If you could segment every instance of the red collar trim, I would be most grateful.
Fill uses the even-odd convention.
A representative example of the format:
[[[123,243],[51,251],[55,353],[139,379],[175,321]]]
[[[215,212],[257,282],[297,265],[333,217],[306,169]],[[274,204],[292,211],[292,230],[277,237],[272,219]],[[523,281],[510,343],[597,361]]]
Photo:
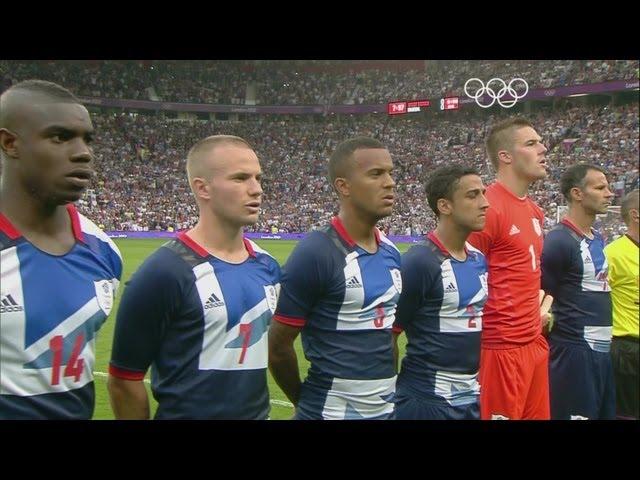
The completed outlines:
[[[449,251],[447,249],[437,237],[435,234],[435,231],[432,231],[427,234],[427,239],[431,240],[441,251],[444,255],[448,256],[453,258]],[[467,255],[468,251],[465,244],[464,250]]]
[[[11,240],[14,240],[21,237],[22,235],[2,213],[0,213],[0,231],[7,235]]]
[[[81,242],[84,242],[84,236],[81,228],[79,214],[74,204],[70,203],[65,206],[71,221],[73,234],[75,239]],[[0,230],[8,236],[12,240],[22,237],[21,232],[11,223],[7,217],[0,213]]]
[[[575,224],[565,217],[561,222],[563,224],[568,227],[574,231],[579,235],[584,238],[588,238],[586,234],[579,229]]]
[[[210,256],[210,253],[187,234],[185,230],[177,235],[178,240],[185,244],[189,248],[200,256],[204,258]],[[246,238],[243,238],[243,242],[246,249],[250,256],[254,258],[256,257],[256,253],[251,244]]]
[[[200,256],[204,258],[208,257],[210,255],[208,251],[198,244],[197,242],[187,235],[186,231],[182,231],[177,236],[178,240],[180,241],[193,251]]]
[[[344,227],[343,223],[338,216],[334,216],[331,220],[331,224],[336,231],[343,240],[352,248],[356,246],[356,242],[352,239]],[[381,243],[380,234],[377,228],[374,227],[374,234],[378,245]]]
[[[81,228],[79,215],[75,206],[73,203],[70,203],[65,206],[68,212],[72,223],[72,228],[74,236],[79,242],[84,242],[84,236]]]

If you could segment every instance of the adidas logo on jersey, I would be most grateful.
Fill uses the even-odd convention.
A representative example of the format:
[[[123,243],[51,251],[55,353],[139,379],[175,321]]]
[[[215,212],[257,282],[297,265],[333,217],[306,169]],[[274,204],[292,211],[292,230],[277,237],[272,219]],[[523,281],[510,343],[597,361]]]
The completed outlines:
[[[20,305],[19,305],[11,295],[12,294],[8,294],[2,296],[0,303],[0,313],[4,313],[19,312],[23,311],[25,309]]]
[[[209,309],[215,307],[220,307],[225,305],[223,301],[221,301],[213,292],[205,304],[204,309]]]
[[[512,226],[509,232],[509,235],[514,235],[520,233],[520,231],[517,226],[513,225]]]
[[[445,293],[450,293],[457,292],[458,290],[455,285],[451,282],[450,282],[448,286],[444,289]]]
[[[346,288],[358,288],[362,286],[360,282],[358,281],[357,277],[353,276],[346,281]]]
[[[593,263],[591,258],[590,257],[586,257],[584,261],[585,264],[589,264]]]

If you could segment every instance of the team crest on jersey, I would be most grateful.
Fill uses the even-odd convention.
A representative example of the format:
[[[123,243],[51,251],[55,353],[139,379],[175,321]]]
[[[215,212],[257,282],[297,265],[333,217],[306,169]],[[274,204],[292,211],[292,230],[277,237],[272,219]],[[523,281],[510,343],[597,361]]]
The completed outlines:
[[[97,302],[100,307],[108,316],[113,306],[113,286],[110,280],[102,280],[100,281],[94,281]]]
[[[400,270],[396,269],[391,269],[393,270],[390,270],[394,286],[395,286],[396,290],[400,293],[402,292],[402,280]]]
[[[534,229],[537,235],[540,236],[542,235],[542,229],[539,221],[537,218],[533,218],[532,221]]]
[[[271,285],[265,285],[264,287],[267,303],[272,313],[274,313],[277,305],[278,295],[277,291],[275,286]]]

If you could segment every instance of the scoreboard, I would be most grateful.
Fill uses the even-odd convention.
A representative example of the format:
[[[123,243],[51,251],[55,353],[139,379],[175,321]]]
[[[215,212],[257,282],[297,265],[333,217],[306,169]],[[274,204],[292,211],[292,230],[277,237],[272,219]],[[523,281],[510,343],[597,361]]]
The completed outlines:
[[[426,99],[420,100],[408,100],[388,102],[387,109],[388,115],[403,115],[403,114],[420,112],[431,106],[430,100]],[[450,110],[458,110],[460,107],[459,97],[445,97],[440,99],[439,104],[439,110],[443,111]]]
[[[445,97],[440,100],[440,110],[455,110],[459,109],[459,97]]]
[[[390,115],[399,115],[409,113],[413,113],[423,111],[423,109],[430,106],[430,100],[423,100],[397,101],[389,102],[387,108],[387,113]]]

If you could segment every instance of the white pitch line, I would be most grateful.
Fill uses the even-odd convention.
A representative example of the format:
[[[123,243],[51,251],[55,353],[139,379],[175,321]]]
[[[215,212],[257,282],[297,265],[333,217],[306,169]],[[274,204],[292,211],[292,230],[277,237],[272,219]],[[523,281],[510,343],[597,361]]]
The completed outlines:
[[[287,401],[280,400],[274,399],[270,399],[270,403],[274,405],[282,406],[286,407],[293,408],[293,404]]]
[[[270,403],[274,405],[286,407],[291,408],[293,408],[293,404],[287,401],[280,400],[274,399],[270,399]],[[106,377],[108,376],[108,374],[104,372],[95,371],[94,374],[95,376]],[[150,380],[146,379],[143,379],[144,383],[150,384]]]

